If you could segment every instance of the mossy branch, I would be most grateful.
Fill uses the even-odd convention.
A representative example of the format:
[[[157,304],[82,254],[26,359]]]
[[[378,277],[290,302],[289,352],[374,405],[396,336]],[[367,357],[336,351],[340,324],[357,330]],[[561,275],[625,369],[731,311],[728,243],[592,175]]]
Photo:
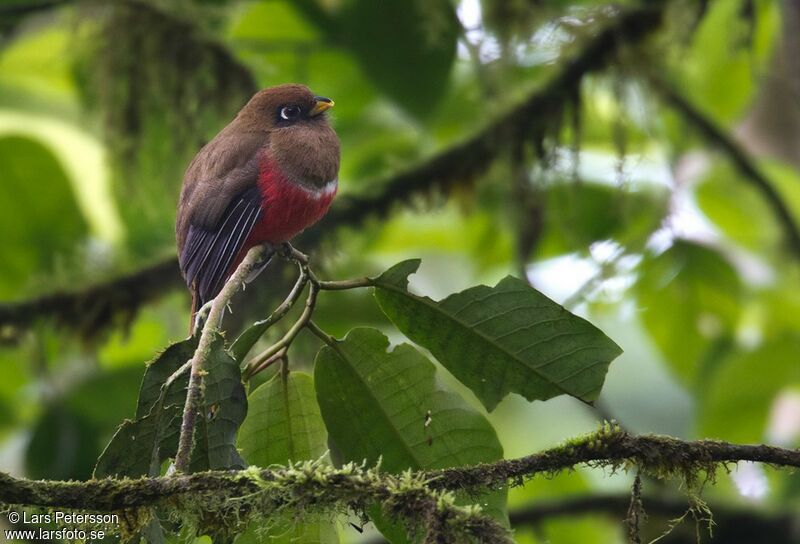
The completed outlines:
[[[719,466],[740,461],[758,462],[781,467],[800,467],[800,451],[765,445],[742,445],[713,440],[688,441],[660,435],[634,435],[614,427],[607,426],[599,432],[569,442],[562,446],[520,458],[475,466],[445,469],[428,475],[432,478],[430,488],[451,490],[488,488],[515,482],[520,483],[528,476],[541,473],[554,473],[583,464],[616,468],[638,467],[643,473],[659,477],[679,477],[690,485],[695,484],[701,473],[712,475]]]
[[[368,505],[379,504],[387,515],[404,523],[409,533],[426,543],[511,542],[508,530],[481,512],[480,508],[456,506],[452,493],[428,489],[424,474],[408,473],[393,475],[351,464],[337,470],[323,463],[306,461],[285,468],[262,470],[254,467],[240,472],[209,472],[155,479],[121,480],[108,479],[85,482],[34,482],[15,479],[0,472],[0,504],[64,508],[110,512],[128,511],[157,506],[187,525],[198,525],[199,521],[217,520],[232,532],[239,532],[254,518],[276,518],[283,513],[291,513],[292,517],[304,514],[353,511],[365,518]]]
[[[368,504],[379,501],[390,515],[405,521],[412,532],[439,527],[456,542],[471,541],[496,542],[508,537],[502,529],[474,508],[456,507],[452,501],[452,492],[463,491],[474,492],[507,485],[519,485],[536,474],[552,474],[581,465],[619,469],[638,468],[641,472],[664,478],[676,477],[691,486],[713,476],[717,469],[739,461],[754,461],[777,467],[800,467],[800,451],[762,445],[742,445],[712,440],[688,441],[657,435],[633,435],[612,426],[606,426],[599,431],[552,449],[520,458],[473,466],[394,475],[352,464],[338,470],[320,463],[303,463],[285,468],[261,469],[253,467],[243,471],[216,471],[168,477],[131,480],[102,479],[83,482],[29,481],[0,473],[0,503],[19,505],[107,512],[159,506],[170,509],[177,515],[220,519],[231,515],[230,509],[235,509],[238,515],[274,516],[289,506],[293,512],[309,513],[348,509],[363,513]],[[494,539],[482,540],[489,533]]]

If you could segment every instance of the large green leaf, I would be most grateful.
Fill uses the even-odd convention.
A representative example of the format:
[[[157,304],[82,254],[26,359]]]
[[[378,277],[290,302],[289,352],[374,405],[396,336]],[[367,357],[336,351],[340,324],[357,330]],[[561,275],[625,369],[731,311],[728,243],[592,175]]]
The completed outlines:
[[[509,392],[519,393],[529,400],[544,400],[565,393],[588,402],[594,400],[600,392],[610,362],[621,353],[621,349],[598,329],[585,320],[572,314],[521,280],[508,276],[494,287],[476,286],[438,301],[410,293],[407,288],[408,276],[418,269],[420,260],[410,260],[398,264],[375,280],[375,295],[382,309],[398,328],[412,340],[430,350],[448,370],[472,390],[490,411]]]
[[[199,418],[192,455],[191,472],[210,470],[244,468],[245,464],[236,448],[237,432],[247,413],[247,399],[239,365],[224,348],[225,342],[224,337],[216,333],[204,368],[202,413],[205,417]]]
[[[197,346],[197,337],[192,337],[171,345],[153,360],[147,363],[147,367],[140,388],[135,417],[138,419],[147,416],[159,401],[165,406],[176,405],[182,405],[185,398],[185,389],[187,385],[188,373],[175,381],[172,386],[167,389],[162,398],[162,388],[170,377],[184,364],[191,359]]]
[[[67,176],[50,151],[36,141],[21,137],[0,137],[0,231],[4,233],[0,251],[0,294],[4,298],[19,296],[22,288],[29,286],[31,277],[52,273],[52,269],[58,258],[73,253],[87,232],[87,225],[79,209]]]
[[[646,258],[641,266],[641,276],[636,286],[640,314],[649,333],[678,376],[687,381],[692,381],[706,357],[713,357],[717,342],[732,336],[741,312],[740,304],[742,288],[737,273],[727,261],[716,251],[687,241],[677,241],[670,249],[659,255]]]
[[[502,458],[502,448],[493,428],[486,418],[457,395],[437,382],[435,366],[412,346],[404,343],[390,351],[388,339],[378,329],[356,328],[334,347],[324,347],[317,356],[314,373],[317,395],[322,415],[332,441],[345,461],[366,462],[369,466],[380,462],[381,469],[394,473],[406,470],[434,469],[493,461]],[[502,519],[506,492],[496,492],[484,498],[483,502],[488,512]],[[394,542],[397,529],[387,524],[381,516],[372,515],[382,531],[391,532]]]
[[[168,387],[164,387],[168,378],[192,357],[196,343],[195,339],[188,339],[171,346],[149,364],[142,383],[135,420],[124,421],[100,457],[95,470],[95,477],[158,475],[162,463],[176,453],[189,372],[185,372]],[[205,367],[203,402],[201,408],[202,418],[198,418],[191,467],[192,472],[214,469],[242,468],[244,464],[235,447],[236,433],[247,412],[247,403],[238,365],[224,349],[224,338],[218,334],[212,344]]]
[[[177,449],[181,410],[185,401],[188,373],[174,381],[171,386],[162,390],[168,378],[192,357],[197,344],[196,339],[192,338],[171,345],[153,360],[148,363],[140,388],[134,420],[125,420],[98,460],[94,473],[97,478],[113,475],[122,476],[158,476],[162,462],[175,454]]]
[[[279,374],[257,388],[247,397],[250,410],[239,432],[238,445],[243,456],[249,464],[265,467],[275,464],[284,465],[302,460],[315,460],[323,456],[327,450],[327,435],[317,402],[312,377],[303,372],[291,372],[285,379]]]
[[[238,447],[248,464],[265,467],[277,464],[282,465],[303,460],[317,460],[327,452],[327,435],[317,402],[312,377],[306,373],[291,372],[285,378],[279,374],[257,388],[248,397],[249,412],[239,431]],[[269,534],[269,543],[320,544],[338,543],[338,536],[334,524],[321,521],[314,521],[296,524],[290,519],[268,528],[253,525],[237,540],[239,544],[264,541],[264,535]]]

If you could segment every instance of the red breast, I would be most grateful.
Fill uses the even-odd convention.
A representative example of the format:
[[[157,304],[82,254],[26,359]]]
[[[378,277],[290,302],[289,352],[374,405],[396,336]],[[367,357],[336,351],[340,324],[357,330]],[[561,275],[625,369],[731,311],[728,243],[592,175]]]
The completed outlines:
[[[244,252],[255,245],[265,242],[276,244],[288,241],[323,217],[332,203],[339,185],[335,179],[319,188],[290,181],[270,159],[263,159],[260,164],[258,182],[258,187],[262,197],[262,214],[245,244]]]

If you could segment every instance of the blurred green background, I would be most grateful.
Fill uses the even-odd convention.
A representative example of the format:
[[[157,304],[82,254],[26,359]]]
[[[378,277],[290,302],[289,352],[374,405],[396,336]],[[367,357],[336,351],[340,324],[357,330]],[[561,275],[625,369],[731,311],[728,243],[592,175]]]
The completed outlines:
[[[613,363],[596,411],[569,397],[530,404],[512,394],[490,415],[508,457],[522,456],[595,428],[602,418],[613,418],[630,431],[800,446],[800,251],[794,219],[800,212],[800,8],[792,0],[679,0],[639,3],[590,0],[280,0],[0,1],[0,470],[32,478],[85,479],[117,425],[132,414],[145,362],[170,342],[185,337],[190,301],[176,269],[173,226],[182,173],[194,153],[227,122],[257,88],[298,81],[337,101],[331,116],[344,150],[338,201],[330,219],[307,233],[296,244],[313,255],[321,276],[335,280],[375,273],[406,257],[424,258],[412,287],[435,298],[512,273],[526,276],[536,288],[598,325],[626,351]],[[800,477],[741,463],[704,490],[704,497],[718,513],[714,542],[754,542],[745,529],[757,520],[776,533],[762,542],[800,542],[786,522],[800,511]],[[509,508],[513,515],[553,500],[626,494],[633,476],[583,468],[511,490]],[[591,543],[625,542],[623,513],[588,509],[517,525],[518,542]],[[321,295],[317,322],[337,337],[359,323],[390,329],[368,292]],[[226,328],[237,329],[269,312],[291,281],[292,269],[274,264],[227,317]],[[292,353],[293,368],[309,368],[318,342],[304,334]],[[664,541],[695,542],[695,522],[690,518]],[[678,497],[674,486],[647,481],[644,495]],[[651,539],[664,531],[671,516],[653,513],[647,526]],[[341,524],[342,542],[368,541],[375,536]],[[486,153],[459,153],[461,144],[482,136]],[[445,173],[430,167],[446,155]]]

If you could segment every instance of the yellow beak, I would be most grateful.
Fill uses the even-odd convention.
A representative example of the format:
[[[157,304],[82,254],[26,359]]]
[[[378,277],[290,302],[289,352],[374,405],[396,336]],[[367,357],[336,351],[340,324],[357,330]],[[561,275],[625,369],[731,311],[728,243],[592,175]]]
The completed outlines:
[[[315,105],[309,113],[312,117],[320,114],[326,111],[334,106],[334,101],[330,99],[325,97],[315,96]]]

